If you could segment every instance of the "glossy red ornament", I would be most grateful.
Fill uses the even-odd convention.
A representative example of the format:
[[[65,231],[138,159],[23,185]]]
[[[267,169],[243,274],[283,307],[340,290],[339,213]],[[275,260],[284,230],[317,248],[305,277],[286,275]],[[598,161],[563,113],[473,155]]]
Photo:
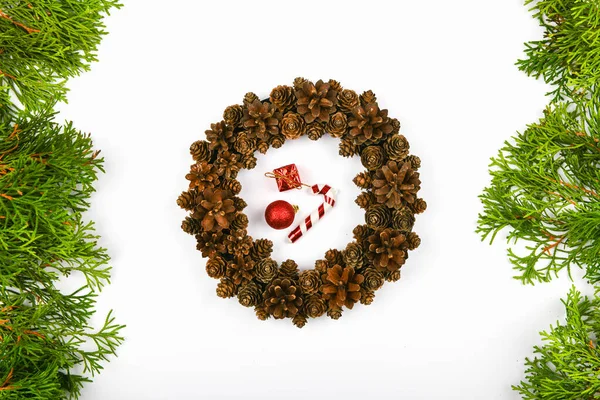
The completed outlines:
[[[287,202],[282,200],[277,200],[268,205],[265,211],[265,219],[268,225],[274,229],[281,230],[289,227],[294,221],[295,217],[298,207],[294,206]]]
[[[296,164],[290,164],[273,170],[273,174],[275,175],[278,188],[280,192],[286,191],[292,189],[301,187],[301,182],[298,170]]]

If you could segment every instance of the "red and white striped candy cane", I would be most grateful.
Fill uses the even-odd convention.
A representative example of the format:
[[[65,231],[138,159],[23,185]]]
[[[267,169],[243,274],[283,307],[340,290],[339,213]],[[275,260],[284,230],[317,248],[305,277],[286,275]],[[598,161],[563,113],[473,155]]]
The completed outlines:
[[[297,241],[301,237],[329,211],[335,204],[335,200],[337,192],[336,190],[327,185],[314,185],[309,188],[313,194],[320,194],[324,196],[324,202],[315,210],[311,214],[305,218],[303,222],[293,229],[288,236],[289,240],[293,243]]]

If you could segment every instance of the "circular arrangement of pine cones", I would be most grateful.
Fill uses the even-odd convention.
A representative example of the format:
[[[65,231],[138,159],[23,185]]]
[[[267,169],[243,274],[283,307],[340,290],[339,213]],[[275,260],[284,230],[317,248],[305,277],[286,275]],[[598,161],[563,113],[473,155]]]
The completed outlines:
[[[418,235],[412,231],[416,215],[426,210],[426,202],[418,197],[420,158],[409,154],[409,143],[400,133],[399,120],[388,117],[388,111],[380,109],[373,91],[366,91],[361,95],[344,88],[335,80],[311,82],[303,78],[296,78],[292,86],[278,86],[272,90],[269,99],[261,101],[255,93],[246,93],[242,105],[232,105],[225,109],[222,121],[212,124],[206,135],[207,140],[196,141],[189,148],[195,162],[186,176],[190,188],[179,196],[177,204],[190,213],[182,223],[182,229],[197,238],[197,248],[207,260],[206,269],[209,276],[219,280],[216,291],[218,296],[225,298],[236,296],[241,305],[254,308],[260,320],[290,318],[297,327],[303,327],[309,318],[317,318],[325,314],[334,319],[340,318],[344,308],[352,309],[356,302],[367,305],[372,303],[376,291],[387,281],[397,281],[410,251],[417,248],[421,242]],[[255,151],[265,153],[270,147],[279,148],[287,141],[306,136],[315,141],[325,134],[341,139],[339,154],[345,157],[359,156],[366,170],[355,177],[354,183],[363,190],[355,201],[365,212],[365,223],[353,229],[354,239],[344,250],[328,250],[323,258],[316,261],[314,269],[301,271],[292,259],[279,264],[270,257],[274,244],[268,239],[254,239],[247,234],[248,218],[243,212],[247,204],[239,195],[242,188],[236,178],[240,168],[253,169],[257,162]]]

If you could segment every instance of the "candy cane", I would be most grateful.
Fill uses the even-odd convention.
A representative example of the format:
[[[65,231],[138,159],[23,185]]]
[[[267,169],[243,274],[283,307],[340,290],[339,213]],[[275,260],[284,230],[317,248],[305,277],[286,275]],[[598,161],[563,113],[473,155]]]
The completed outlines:
[[[304,221],[296,227],[289,233],[288,237],[291,242],[294,243],[301,237],[329,211],[335,204],[335,199],[337,194],[336,190],[327,185],[314,185],[309,188],[313,194],[320,194],[324,196],[324,201],[320,206],[304,219]]]

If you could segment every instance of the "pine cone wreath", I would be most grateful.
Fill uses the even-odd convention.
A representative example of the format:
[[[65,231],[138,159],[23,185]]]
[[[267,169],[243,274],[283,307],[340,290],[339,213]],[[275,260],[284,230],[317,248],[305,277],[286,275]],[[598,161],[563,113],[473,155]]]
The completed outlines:
[[[270,257],[273,249],[273,241],[266,239],[259,239],[254,242],[253,250],[252,248],[251,253],[251,257],[256,261]]]
[[[382,287],[385,281],[385,277],[380,271],[372,267],[364,269],[363,273],[365,281],[363,285],[366,290],[374,292]]]
[[[352,140],[344,139],[340,141],[339,150],[339,155],[343,157],[351,157],[358,153],[357,152],[358,148],[357,147]]]
[[[343,265],[344,263],[343,253],[336,249],[329,249],[325,254],[325,258],[329,264],[330,265],[334,265],[336,264]]]
[[[217,169],[218,174],[226,179],[232,179],[236,178],[238,173],[242,166],[239,155],[228,151],[220,153],[216,160],[214,164]]]
[[[306,124],[302,116],[296,113],[288,112],[283,118],[281,125],[281,133],[288,139],[296,139],[303,135],[306,131]]]
[[[376,170],[382,167],[385,160],[385,155],[383,149],[379,146],[368,146],[362,151],[361,156],[361,161],[363,166],[369,170]]]
[[[254,269],[255,265],[253,261],[248,257],[238,256],[233,260],[228,263],[226,270],[226,275],[234,284],[238,286],[244,284],[253,279],[255,275],[255,271]]]
[[[411,208],[415,214],[420,214],[424,212],[427,208],[427,204],[424,200],[419,198],[414,203],[410,205]]]
[[[387,206],[383,205],[374,205],[369,207],[365,213],[365,221],[370,228],[375,229],[382,229],[387,227],[390,225],[391,217],[391,211]]]
[[[407,157],[410,148],[409,144],[407,140],[404,136],[400,135],[393,135],[388,138],[383,145],[385,151],[387,156],[390,160],[399,162],[403,160]]]
[[[309,124],[316,120],[328,123],[330,114],[335,113],[337,101],[337,92],[330,88],[329,84],[320,80],[315,84],[307,80],[301,84],[296,86],[295,92],[297,100],[297,112],[304,117],[305,121]]]
[[[368,208],[376,202],[375,196],[370,192],[361,192],[357,198],[355,199],[355,203],[361,208],[366,209]]]
[[[319,295],[310,295],[306,300],[305,304],[304,309],[308,317],[313,318],[317,318],[325,314],[327,310],[327,304],[323,298]]]
[[[252,133],[253,135],[262,140],[267,140],[269,135],[277,135],[279,132],[279,117],[274,106],[267,102],[263,103],[257,98],[244,109],[242,121],[243,127]]]
[[[238,105],[232,105],[227,107],[224,111],[223,115],[223,119],[227,125],[235,128],[241,126],[243,114],[243,110],[242,106]]]
[[[239,287],[237,296],[240,304],[246,307],[253,307],[261,302],[262,293],[262,289],[254,282],[251,281]]]
[[[359,106],[354,108],[348,124],[351,128],[349,133],[354,139],[355,143],[359,145],[376,143],[380,141],[392,132],[393,128],[389,122],[388,114],[387,110],[379,110],[378,105],[375,103],[364,106]]]
[[[399,231],[407,232],[411,231],[413,227],[415,222],[415,218],[413,212],[409,207],[404,206],[400,208],[393,211],[392,216],[392,223],[391,227]]]
[[[236,295],[238,286],[230,279],[226,277],[222,278],[217,286],[216,292],[218,297],[225,298],[230,298]]]
[[[375,173],[373,181],[374,192],[379,203],[384,204],[391,208],[399,208],[406,204],[413,204],[416,198],[415,196],[420,188],[420,184],[419,173],[413,170],[408,162],[398,164],[394,161],[390,161]]]
[[[348,129],[348,123],[347,118],[345,114],[341,112],[337,112],[330,117],[329,121],[326,126],[326,130],[332,137],[339,138],[343,137],[346,133]]]
[[[391,272],[400,269],[404,264],[407,257],[406,251],[408,247],[405,235],[388,227],[382,231],[376,232],[368,238],[369,246],[367,255],[375,267],[381,270]]]
[[[224,151],[228,150],[230,146],[234,142],[235,138],[233,134],[233,128],[225,123],[225,121],[222,121],[211,125],[211,129],[205,131],[206,136],[209,143],[209,149],[212,150]]]
[[[350,242],[347,246],[343,253],[344,261],[345,265],[354,268],[356,271],[362,268],[364,264],[364,259],[363,248],[359,243],[355,242]]]
[[[206,232],[225,229],[229,228],[231,222],[235,218],[236,210],[234,203],[228,192],[220,189],[207,188],[202,192],[200,204],[195,210],[191,217],[201,220],[202,229]]]
[[[327,274],[322,278],[324,282],[321,288],[324,298],[339,307],[345,306],[349,309],[352,309],[354,305],[360,298],[360,287],[364,280],[364,276],[355,272],[354,268],[350,267],[343,268],[339,265],[335,265],[327,270]]]
[[[195,164],[191,166],[190,171],[185,177],[186,179],[190,181],[189,188],[196,188],[201,191],[207,188],[213,188],[219,185],[219,174],[217,168],[213,165],[212,165],[207,162],[203,161]]]
[[[216,232],[203,232],[196,236],[197,242],[197,249],[201,252],[203,257],[207,257],[210,258],[214,257],[218,254],[222,254],[226,252],[225,238],[221,230]]]
[[[307,270],[299,273],[298,283],[301,288],[303,293],[307,295],[311,295],[317,292],[321,285],[321,277],[319,273],[315,270]]]
[[[277,276],[279,272],[279,268],[277,262],[269,258],[265,258],[257,262],[255,269],[255,275],[257,280],[264,283],[269,283]]]
[[[199,162],[203,161],[210,162],[212,157],[212,152],[209,147],[209,142],[202,140],[200,140],[193,143],[190,147],[190,153],[195,161]]]
[[[349,114],[353,109],[359,105],[359,97],[355,91],[347,89],[345,89],[339,92],[337,97],[338,99],[338,105],[341,110]]]
[[[298,276],[299,272],[297,263],[293,260],[289,259],[281,263],[279,274],[280,277],[296,279]]]
[[[270,98],[271,103],[282,113],[284,113],[292,108],[296,100],[293,88],[288,86],[278,86],[271,91]]]
[[[289,317],[292,318],[297,314],[299,309],[302,305],[303,301],[299,287],[291,280],[287,278],[279,278],[273,280],[264,293],[264,302],[267,312],[276,319],[281,319]]]
[[[224,259],[220,256],[216,256],[209,259],[206,264],[206,271],[209,277],[216,279],[222,278],[225,274],[226,267],[226,263]]]
[[[371,188],[372,180],[370,173],[367,171],[358,174],[353,180],[353,181],[357,187],[364,189],[369,189]]]
[[[307,128],[307,135],[310,140],[317,140],[321,138],[324,134],[325,133],[325,129],[323,125],[320,123],[314,122],[310,124],[309,124]]]

